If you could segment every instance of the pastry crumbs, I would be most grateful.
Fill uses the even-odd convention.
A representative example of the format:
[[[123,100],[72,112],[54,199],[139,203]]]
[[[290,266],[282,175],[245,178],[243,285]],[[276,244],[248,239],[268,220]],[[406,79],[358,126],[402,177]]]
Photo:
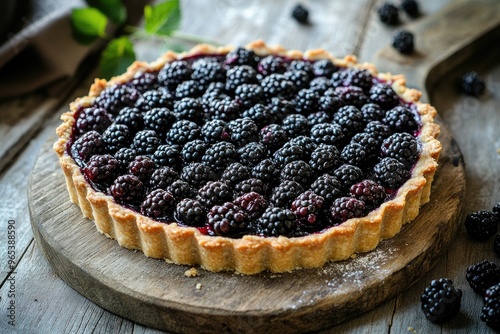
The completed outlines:
[[[190,268],[190,269],[185,271],[184,275],[187,277],[197,277],[198,275],[199,274],[197,269],[193,267],[194,268]]]

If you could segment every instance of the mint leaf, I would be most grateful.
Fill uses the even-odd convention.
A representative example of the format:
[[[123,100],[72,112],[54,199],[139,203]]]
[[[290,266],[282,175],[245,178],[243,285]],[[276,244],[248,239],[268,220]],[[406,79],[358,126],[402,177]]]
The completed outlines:
[[[86,0],[90,7],[94,7],[98,9],[115,23],[120,24],[124,23],[127,17],[126,7],[123,4],[121,0]]]
[[[100,68],[101,76],[107,79],[125,72],[130,65],[134,62],[136,58],[133,45],[129,38],[125,36],[111,40],[104,51],[102,52],[99,66]]]
[[[145,6],[144,10],[145,28],[146,32],[153,35],[164,35],[169,36],[179,27],[181,19],[181,12],[179,2],[178,0],[168,0],[153,6],[149,5]]]
[[[72,10],[71,16],[71,20],[73,31],[76,35],[89,38],[89,40],[93,38],[94,39],[98,37],[105,37],[106,33],[105,32],[108,20],[106,16],[99,11],[98,9],[94,8],[77,8]]]

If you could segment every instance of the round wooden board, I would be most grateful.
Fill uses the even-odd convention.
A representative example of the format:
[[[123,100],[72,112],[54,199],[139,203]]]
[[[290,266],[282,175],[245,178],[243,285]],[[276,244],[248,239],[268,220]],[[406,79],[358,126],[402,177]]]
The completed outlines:
[[[29,191],[30,210],[33,230],[38,245],[58,275],[77,291],[100,306],[123,317],[148,326],[169,331],[190,333],[209,332],[256,332],[277,331],[289,333],[323,329],[357,316],[394,297],[409,287],[433,267],[437,257],[444,253],[454,236],[458,225],[465,187],[464,166],[459,148],[444,126],[441,137],[443,149],[434,183],[430,202],[421,208],[421,212],[417,219],[406,225],[396,237],[382,241],[374,251],[358,255],[347,261],[329,263],[322,268],[302,270],[280,274],[263,273],[255,276],[243,276],[231,272],[213,273],[198,268],[199,277],[185,277],[184,272],[189,268],[146,257],[140,252],[124,249],[116,242],[97,232],[93,223],[83,217],[78,207],[70,202],[61,168],[51,147],[56,138],[49,139],[42,149],[32,173]]]

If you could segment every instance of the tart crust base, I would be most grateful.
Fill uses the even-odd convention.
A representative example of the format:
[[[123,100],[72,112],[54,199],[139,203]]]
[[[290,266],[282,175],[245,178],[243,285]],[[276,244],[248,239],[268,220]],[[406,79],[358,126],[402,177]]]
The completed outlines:
[[[422,144],[421,154],[411,173],[411,177],[398,191],[394,198],[384,203],[365,217],[351,219],[337,226],[331,227],[322,232],[301,237],[264,237],[248,235],[238,239],[204,235],[195,228],[179,226],[175,223],[160,223],[117,204],[111,196],[95,191],[85,179],[76,163],[66,150],[67,143],[71,140],[75,112],[81,107],[91,106],[96,98],[107,86],[127,82],[138,72],[160,70],[165,63],[192,55],[215,54],[225,54],[232,50],[232,46],[217,47],[201,44],[187,52],[179,54],[169,51],[152,63],[135,61],[124,74],[110,80],[96,79],[87,96],[75,100],[70,106],[70,110],[61,116],[63,123],[56,129],[59,138],[54,147],[65,176],[67,188],[72,202],[79,206],[84,216],[94,221],[97,230],[109,238],[116,239],[120,245],[126,248],[141,250],[146,256],[184,265],[199,265],[209,271],[233,270],[246,275],[256,274],[265,270],[278,273],[296,269],[321,267],[327,262],[347,259],[356,253],[372,251],[383,239],[394,237],[404,225],[417,217],[421,206],[429,201],[432,183],[437,167],[437,163],[441,150],[441,144],[437,139],[441,128],[433,121],[437,111],[428,104],[419,102],[421,94],[418,90],[407,88],[404,76],[378,72],[374,65],[367,63],[357,63],[356,57],[350,56],[339,59],[320,49],[303,52],[285,49],[280,46],[271,47],[259,40],[246,45],[260,55],[279,55],[292,59],[329,59],[339,66],[366,69],[373,75],[391,84],[396,93],[405,101],[415,103],[421,118],[422,126],[419,138]]]

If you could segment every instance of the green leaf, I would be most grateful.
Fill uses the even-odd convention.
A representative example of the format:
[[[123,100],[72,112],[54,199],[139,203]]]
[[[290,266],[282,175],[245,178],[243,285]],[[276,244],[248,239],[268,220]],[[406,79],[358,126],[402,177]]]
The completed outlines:
[[[134,62],[136,58],[133,45],[129,38],[125,36],[118,38],[111,41],[101,55],[100,64],[100,68],[101,76],[107,79],[125,72],[130,65]]]
[[[94,7],[98,9],[110,19],[117,24],[121,24],[125,22],[127,15],[126,7],[123,5],[122,0],[86,0],[90,7]]]
[[[74,33],[78,35],[89,37],[105,37],[106,33],[105,32],[108,20],[106,16],[99,11],[98,9],[94,8],[77,8],[72,10],[71,17],[71,21]]]
[[[169,36],[179,27],[181,19],[181,12],[179,2],[178,0],[168,0],[153,6],[149,5],[145,6],[144,10],[145,26],[146,32],[153,35],[156,34]]]

